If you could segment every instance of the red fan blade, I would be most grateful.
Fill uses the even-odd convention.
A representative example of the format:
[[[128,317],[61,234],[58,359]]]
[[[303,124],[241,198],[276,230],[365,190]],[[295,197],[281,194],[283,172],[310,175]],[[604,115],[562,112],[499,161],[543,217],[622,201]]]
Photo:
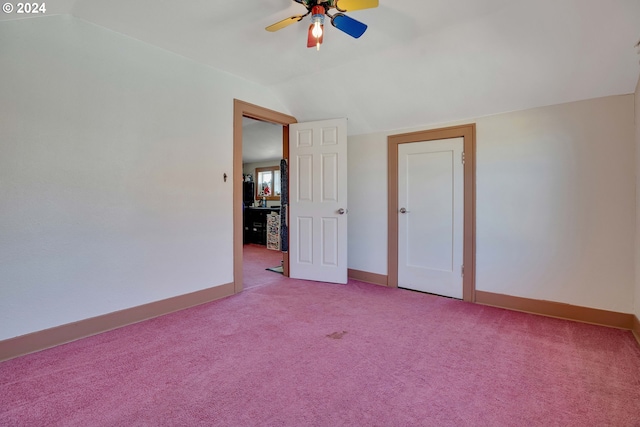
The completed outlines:
[[[308,38],[307,47],[310,48],[316,47],[321,44],[322,44],[323,40],[324,30],[323,25],[319,26],[321,27],[323,31],[319,38],[316,38],[312,33],[314,26],[315,25],[311,24],[308,31]]]

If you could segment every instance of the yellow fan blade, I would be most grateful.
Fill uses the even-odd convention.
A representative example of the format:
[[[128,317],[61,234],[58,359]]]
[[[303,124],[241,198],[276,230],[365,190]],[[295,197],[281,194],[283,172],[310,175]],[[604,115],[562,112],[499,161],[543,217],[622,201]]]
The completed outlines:
[[[336,8],[341,11],[346,12],[351,11],[378,7],[380,1],[376,0],[337,0],[337,4]]]
[[[301,16],[294,16],[290,17],[271,25],[267,27],[266,28],[267,31],[274,32],[279,30],[289,25],[299,21],[303,18],[302,14]]]

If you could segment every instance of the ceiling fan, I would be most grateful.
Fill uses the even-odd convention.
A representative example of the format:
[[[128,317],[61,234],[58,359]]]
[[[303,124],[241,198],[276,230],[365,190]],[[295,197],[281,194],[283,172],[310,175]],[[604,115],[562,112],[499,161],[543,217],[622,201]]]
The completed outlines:
[[[306,16],[311,15],[311,24],[308,31],[308,35],[307,48],[316,47],[319,51],[320,45],[323,41],[324,23],[325,15],[329,17],[333,26],[355,38],[359,38],[367,29],[367,25],[348,16],[343,13],[358,10],[378,7],[379,0],[293,0],[294,2],[299,3],[307,8],[307,13],[287,18],[265,28],[267,31],[274,32],[286,27],[295,22],[299,22]],[[332,14],[328,13],[331,9],[335,9],[339,12]]]

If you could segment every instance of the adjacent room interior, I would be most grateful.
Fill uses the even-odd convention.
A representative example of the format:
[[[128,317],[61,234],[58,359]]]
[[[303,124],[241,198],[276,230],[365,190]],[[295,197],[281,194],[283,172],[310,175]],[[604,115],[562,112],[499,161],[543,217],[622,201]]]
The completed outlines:
[[[243,276],[245,289],[263,284],[274,278],[269,274],[265,274],[265,270],[283,274],[283,255],[280,244],[281,176],[280,163],[283,158],[283,126],[244,117],[242,126],[243,216],[242,220],[243,234],[242,238],[243,248]]]

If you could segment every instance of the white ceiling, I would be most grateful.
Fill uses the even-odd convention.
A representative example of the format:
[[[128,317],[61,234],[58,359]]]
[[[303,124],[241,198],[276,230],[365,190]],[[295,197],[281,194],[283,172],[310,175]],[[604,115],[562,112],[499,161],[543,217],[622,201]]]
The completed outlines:
[[[243,163],[251,163],[275,160],[279,160],[282,158],[283,126],[243,117],[243,142],[242,147]]]
[[[307,19],[275,33],[265,32],[265,27],[289,16],[306,12],[304,7],[290,0],[198,0],[182,1],[152,0],[59,0],[47,4],[47,14],[66,13],[163,48],[215,68],[266,85],[299,121],[347,116],[349,120],[349,134],[355,134],[411,127],[565,102],[633,92],[640,72],[635,44],[640,38],[640,0],[380,0],[379,8],[352,12],[350,16],[369,25],[367,32],[357,41],[327,24],[322,50],[306,49]],[[1,14],[0,19],[11,19],[18,15]]]

